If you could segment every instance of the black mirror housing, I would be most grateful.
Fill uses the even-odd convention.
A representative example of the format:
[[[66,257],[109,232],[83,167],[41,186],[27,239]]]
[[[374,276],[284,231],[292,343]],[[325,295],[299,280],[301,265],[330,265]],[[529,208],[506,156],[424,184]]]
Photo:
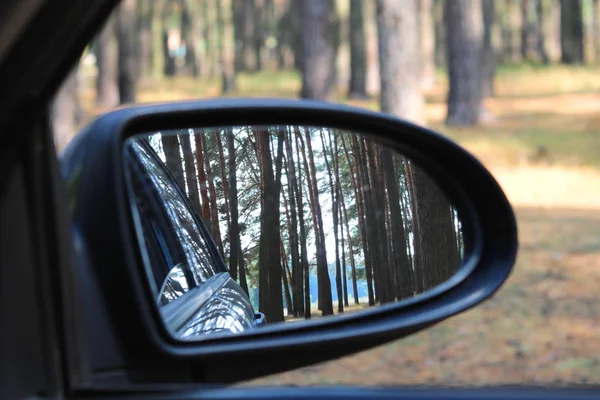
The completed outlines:
[[[230,99],[135,106],[118,109],[96,119],[75,138],[62,155],[63,172],[68,185],[73,222],[86,245],[93,277],[98,281],[101,297],[113,334],[106,340],[115,340],[119,355],[115,358],[143,369],[179,371],[180,375],[166,374],[168,381],[193,382],[234,382],[283,371],[336,358],[407,336],[475,306],[491,296],[508,277],[514,265],[518,245],[516,220],[511,206],[495,179],[472,155],[450,140],[429,130],[388,115],[346,106],[305,100]],[[146,283],[127,198],[123,172],[123,142],[130,136],[144,132],[186,128],[190,126],[209,127],[232,124],[308,124],[355,130],[375,138],[382,143],[409,156],[437,182],[462,216],[465,245],[464,269],[449,281],[422,295],[398,303],[386,305],[355,315],[350,314],[334,319],[323,319],[300,325],[269,327],[239,336],[212,338],[197,343],[176,341],[166,331]]]

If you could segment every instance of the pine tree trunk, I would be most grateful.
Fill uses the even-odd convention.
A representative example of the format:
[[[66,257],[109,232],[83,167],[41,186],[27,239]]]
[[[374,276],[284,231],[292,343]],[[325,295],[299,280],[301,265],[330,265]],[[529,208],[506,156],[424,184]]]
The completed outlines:
[[[302,46],[302,82],[301,97],[305,98],[328,101],[332,100],[335,83],[335,55],[334,42],[330,23],[333,13],[333,0],[301,0],[300,5],[302,24],[301,36]]]
[[[119,104],[118,67],[118,43],[116,35],[116,17],[111,17],[102,30],[99,37],[96,49],[96,53],[98,70],[96,86],[96,106],[103,108],[112,108]]]
[[[185,192],[185,177],[183,172],[182,157],[181,159],[179,139],[178,141],[178,135],[169,134],[165,135],[161,135],[161,140],[167,167],[179,186],[181,190]]]
[[[330,185],[330,190],[332,202],[332,213],[334,233],[335,255],[336,275],[335,279],[336,281],[336,286],[338,306],[338,313],[343,313],[343,296],[341,267],[339,251],[338,232],[338,204],[339,200],[337,197],[337,191],[336,189],[337,185],[334,181],[332,167],[328,158],[333,153],[329,150],[325,140],[325,136],[323,130],[321,130],[320,134],[323,151],[323,157],[326,167]]]
[[[398,277],[397,286],[397,292],[398,300],[414,297],[414,281],[413,272],[408,259],[406,241],[406,237],[401,209],[400,191],[398,185],[398,178],[395,172],[393,159],[389,149],[381,148],[381,166],[385,176],[385,182],[391,226],[390,233],[393,252],[393,264]]]
[[[179,136],[183,153],[184,160],[186,181],[188,190],[187,195],[199,216],[201,212],[201,206],[199,196],[194,158],[194,153],[191,144],[191,139],[189,134],[183,134]]]
[[[495,95],[494,84],[494,80],[496,65],[496,54],[492,40],[492,30],[495,23],[495,5],[494,0],[482,0],[483,24],[484,33],[483,38],[483,62],[483,69],[482,73],[483,87],[483,97],[492,97]]]
[[[351,268],[351,274],[352,284],[354,296],[354,304],[358,305],[359,301],[357,285],[356,269],[355,258],[354,250],[352,242],[352,238],[349,226],[349,222],[347,210],[342,192],[341,191],[340,199],[346,231],[346,236],[348,240]],[[345,142],[343,135],[341,139],[347,162],[351,167],[351,162]],[[358,205],[359,197],[355,195],[356,201]],[[354,173],[351,168],[350,174],[354,177]],[[356,185],[353,185],[356,194]]]
[[[293,275],[292,279],[294,284],[293,299],[295,316],[302,316],[304,313],[304,305],[302,288],[303,288],[303,272],[301,267],[297,233],[298,229],[297,207],[303,206],[300,204],[296,205],[296,176],[295,163],[293,155],[291,132],[288,131],[285,142],[287,159],[288,185],[288,192],[290,207],[290,224],[289,231],[290,253]]]
[[[566,64],[575,65],[583,64],[585,60],[584,57],[584,37],[582,8],[581,0],[561,0],[560,5],[561,17],[560,21],[561,43],[561,62]]]
[[[546,13],[544,7],[544,2],[541,0],[537,0],[535,6],[536,4],[536,11],[537,23],[535,27],[535,33],[536,39],[537,51],[543,64],[550,64],[550,59],[546,45],[546,28],[545,30],[546,22]]]
[[[118,43],[118,76],[119,98],[120,104],[133,103],[136,101],[136,58],[135,49],[136,45],[135,40],[136,36],[135,29],[135,24],[136,0],[123,0],[118,8],[117,21]]]
[[[461,264],[461,259],[458,247],[451,205],[446,198],[441,190],[433,180],[418,168],[413,168],[413,182],[418,205],[418,215],[421,244],[419,258],[421,262],[420,268],[427,276],[425,289],[430,289],[446,281],[457,272]]]
[[[417,4],[419,16],[419,30],[422,66],[422,87],[425,89],[430,89],[435,85],[436,81],[435,59],[436,49],[435,28],[433,14],[433,0],[418,0]]]
[[[419,19],[417,0],[405,0],[401,2],[394,0],[377,0],[377,13],[379,44],[379,58],[381,83],[380,96],[381,108],[383,112],[391,113],[418,124],[424,122],[423,105],[424,101],[421,91],[422,73],[418,23]]]
[[[273,173],[273,163],[271,155],[269,131],[257,131],[257,137],[260,154],[262,186],[261,191],[261,220],[259,255],[259,305],[269,322],[279,322],[284,320],[283,311],[282,276],[280,245],[279,210],[279,184],[276,178],[280,179],[281,157],[283,153],[282,140],[280,139],[275,163],[277,177]]]
[[[202,203],[201,202],[202,207],[201,216],[204,222],[208,227],[209,231],[213,234],[214,230],[212,223],[210,205],[208,194],[207,176],[206,175],[204,158],[206,157],[204,135],[200,133],[195,135],[196,151],[196,168],[198,172],[198,176],[200,192]]]
[[[475,125],[480,121],[482,106],[482,46],[483,34],[481,0],[456,0],[445,2],[445,17],[447,25],[448,69],[450,86],[448,98],[448,111],[445,124],[464,126]]]
[[[364,0],[350,0],[350,35],[349,39],[350,43],[350,73],[349,92],[348,97],[353,98],[367,98],[367,71],[366,38],[364,26]]]
[[[299,142],[300,135],[298,131],[295,137],[296,148],[296,152],[298,155],[297,167],[298,175],[297,183],[295,188],[298,208],[298,221],[300,236],[299,235],[300,258],[300,262],[304,280],[304,315],[306,319],[311,319],[311,308],[310,285],[310,274],[308,262],[307,247],[307,234],[305,230],[304,209],[304,204],[302,194],[303,190],[302,185],[302,174],[301,155],[303,155]]]
[[[207,151],[207,138],[203,136],[202,144],[205,151],[204,154],[204,161],[210,199],[210,216],[213,238],[222,256],[224,257],[224,253],[220,228],[218,210],[216,189],[214,183],[214,177],[210,163],[210,160],[208,156],[209,152]]]
[[[323,316],[333,314],[332,298],[331,293],[331,283],[329,277],[326,252],[321,209],[318,195],[318,191],[316,179],[316,172],[310,135],[307,129],[305,133],[306,142],[304,145],[301,133],[298,135],[303,148],[303,152],[305,167],[305,173],[309,188],[309,195],[311,206],[315,236],[316,248],[317,271],[318,291],[319,295],[318,304]]]
[[[232,19],[233,10],[231,0],[218,0],[217,5],[217,17],[222,35],[220,45],[220,57],[222,80],[222,93],[225,94],[236,91],[235,68],[235,44],[234,25]]]

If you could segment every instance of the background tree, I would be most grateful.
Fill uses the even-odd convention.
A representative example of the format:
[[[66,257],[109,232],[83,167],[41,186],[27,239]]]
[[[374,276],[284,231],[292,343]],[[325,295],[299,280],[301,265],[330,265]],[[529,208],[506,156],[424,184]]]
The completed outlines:
[[[220,56],[222,79],[222,93],[229,93],[235,91],[236,87],[235,74],[235,39],[232,15],[233,12],[231,0],[219,0],[217,4],[219,27],[221,39],[220,48]]]
[[[482,85],[482,51],[483,29],[482,5],[480,0],[457,0],[445,2],[445,10],[449,84],[448,107],[446,121],[447,125],[460,125],[464,126],[477,124],[481,118],[483,92]]]
[[[381,84],[380,94],[381,110],[385,112],[394,114],[416,123],[422,123],[424,119],[423,110],[423,97],[420,85],[422,76],[420,58],[421,58],[418,23],[419,19],[419,12],[417,0],[407,0],[400,2],[393,0],[377,0],[377,14],[379,41],[379,56]]]
[[[433,87],[436,81],[435,59],[436,47],[435,32],[433,10],[433,0],[421,0],[417,2],[419,13],[419,35],[421,50],[421,55],[422,63],[421,67],[422,73],[422,84],[424,89],[429,89]]]
[[[333,33],[330,24],[334,10],[333,5],[333,0],[304,0],[299,2],[300,6],[302,26],[301,35],[302,59],[302,80],[301,97],[327,101],[332,99],[335,82],[335,54]]]
[[[135,48],[136,44],[135,19],[137,0],[123,0],[119,6],[117,13],[118,51],[118,79],[119,101],[121,104],[126,103],[133,103],[136,99],[136,52]]]
[[[494,78],[497,60],[496,59],[496,53],[492,39],[493,29],[495,22],[495,15],[496,13],[494,0],[482,0],[483,25],[484,29],[482,55],[483,59],[482,62],[483,66],[482,75],[483,86],[482,88],[484,97],[489,97],[494,96]]]
[[[583,24],[582,5],[581,0],[560,0],[560,12],[561,54],[561,61],[566,64],[584,64],[584,33]]]
[[[118,43],[116,33],[116,19],[114,16],[109,19],[100,33],[95,46],[97,63],[96,104],[99,108],[110,108],[119,104],[120,99],[118,82]]]
[[[364,0],[350,0],[350,23],[349,36],[350,48],[350,73],[349,92],[348,97],[353,98],[367,98],[367,67],[366,38],[364,24]]]

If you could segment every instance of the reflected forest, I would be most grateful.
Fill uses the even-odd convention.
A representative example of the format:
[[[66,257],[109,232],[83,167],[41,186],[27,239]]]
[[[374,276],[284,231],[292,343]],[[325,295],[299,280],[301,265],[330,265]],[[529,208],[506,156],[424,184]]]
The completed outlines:
[[[414,297],[448,280],[461,266],[463,240],[458,215],[435,182],[410,160],[393,150],[363,136],[334,129],[300,126],[247,126],[237,127],[170,131],[149,135],[149,142],[163,161],[212,235],[232,276],[249,296],[255,309],[264,313],[269,323],[317,317],[352,311]]]

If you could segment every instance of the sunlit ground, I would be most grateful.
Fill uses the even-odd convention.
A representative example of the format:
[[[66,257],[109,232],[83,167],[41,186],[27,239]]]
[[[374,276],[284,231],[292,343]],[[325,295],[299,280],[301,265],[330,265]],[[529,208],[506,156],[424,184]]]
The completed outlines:
[[[442,77],[437,88],[427,94],[427,116],[431,127],[444,133],[471,151],[492,171],[516,208],[521,246],[516,268],[508,283],[495,297],[476,309],[453,318],[425,332],[381,347],[339,360],[257,380],[248,384],[307,385],[336,384],[368,385],[429,384],[452,385],[600,383],[600,69],[555,67],[550,68],[515,67],[501,69],[496,81],[497,97],[485,103],[494,117],[481,127],[466,129],[446,129],[443,125],[446,84]],[[138,100],[148,102],[219,96],[219,81],[194,81],[189,78],[143,85]],[[295,73],[264,73],[253,76],[242,76],[238,81],[240,97],[296,97],[300,84]],[[92,109],[94,94],[91,88],[83,93],[90,114],[100,111]],[[376,109],[376,101],[352,101],[356,105]]]

